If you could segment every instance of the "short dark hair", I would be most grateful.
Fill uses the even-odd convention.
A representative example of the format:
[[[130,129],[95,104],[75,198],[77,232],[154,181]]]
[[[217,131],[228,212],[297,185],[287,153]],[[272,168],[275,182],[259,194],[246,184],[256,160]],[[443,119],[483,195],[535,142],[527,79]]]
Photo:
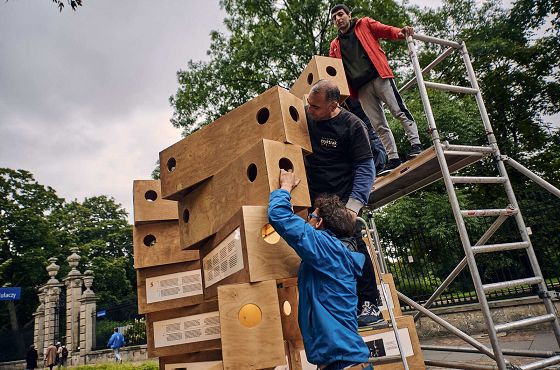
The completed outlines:
[[[119,331],[118,327],[115,327],[114,330],[114,332],[118,332]]]
[[[340,10],[343,10],[346,14],[350,14],[351,12],[351,10],[346,5],[342,4],[337,4],[331,9],[330,14],[331,15]]]
[[[314,207],[318,209],[318,215],[323,221],[324,227],[334,233],[338,237],[346,237],[354,235],[355,224],[352,217],[352,216],[336,194],[330,194],[322,193],[314,200]]]
[[[311,89],[310,93],[315,93],[315,94],[323,92],[325,93],[325,97],[327,102],[338,102],[340,99],[340,91],[337,85],[330,81],[329,80],[321,79],[314,84]]]

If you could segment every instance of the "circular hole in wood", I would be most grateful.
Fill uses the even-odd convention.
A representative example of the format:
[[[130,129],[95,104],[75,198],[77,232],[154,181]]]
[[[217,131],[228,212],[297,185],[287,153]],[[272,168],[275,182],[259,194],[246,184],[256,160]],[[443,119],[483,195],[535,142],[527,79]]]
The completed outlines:
[[[156,243],[156,238],[154,235],[150,234],[149,234],[145,236],[143,240],[144,245],[148,247],[153,247]]]
[[[289,159],[285,158],[281,158],[279,161],[279,167],[280,169],[284,169],[286,171],[293,171],[294,168],[292,163]]]
[[[309,73],[307,77],[307,83],[310,85],[312,85],[314,78],[313,73]]]
[[[257,176],[257,166],[253,163],[249,165],[247,169],[247,176],[250,182],[254,182]]]
[[[297,109],[293,106],[290,106],[289,108],[289,112],[292,119],[296,122],[299,120],[299,113]]]
[[[158,196],[157,197],[157,192],[153,190],[148,190],[145,194],[145,199],[148,201],[152,202],[156,200]]]
[[[292,310],[291,305],[289,301],[284,301],[283,306],[282,304],[283,310],[283,312],[285,316],[289,316],[291,314]]]
[[[182,218],[184,222],[184,223],[188,223],[189,222],[190,214],[187,208],[183,211]]]
[[[169,172],[173,172],[175,170],[176,166],[176,162],[175,158],[172,157],[168,159],[167,164],[167,168]]]
[[[327,74],[329,74],[331,76],[336,76],[337,72],[337,71],[334,67],[330,66],[329,65],[326,69]]]
[[[242,307],[241,308],[238,315],[238,318],[241,324],[242,325],[248,328],[256,327],[262,320],[262,312],[260,308],[256,305],[251,303],[252,304],[247,304]]]
[[[264,107],[266,108],[261,108],[257,113],[257,117],[256,117],[259,124],[265,124],[268,120],[270,116],[270,112],[268,108]]]
[[[271,225],[267,223],[261,229],[261,235],[265,242],[269,244],[275,244],[279,242],[280,240],[280,236]]]

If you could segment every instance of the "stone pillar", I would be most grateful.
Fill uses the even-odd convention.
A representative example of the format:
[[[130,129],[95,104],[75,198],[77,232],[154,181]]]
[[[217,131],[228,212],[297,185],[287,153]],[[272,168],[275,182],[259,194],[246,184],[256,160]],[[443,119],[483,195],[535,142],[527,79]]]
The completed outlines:
[[[56,314],[56,309],[59,303],[60,295],[60,289],[61,285],[56,278],[60,266],[56,265],[57,258],[53,257],[48,260],[51,263],[46,268],[50,278],[45,287],[45,301],[44,332],[43,353],[49,345],[54,343],[56,338],[55,337],[57,321]]]
[[[35,347],[38,352],[40,358],[44,357],[43,350],[44,338],[45,316],[45,307],[44,302],[45,298],[44,285],[39,288],[38,296],[40,304],[33,315],[34,319],[34,343]]]
[[[81,257],[77,254],[78,248],[71,248],[72,254],[67,259],[71,269],[64,281],[66,288],[66,338],[65,343],[71,354],[76,353],[80,344],[80,323],[79,319],[80,311],[80,304],[79,300],[82,295],[82,277],[80,273],[77,269]]]
[[[85,356],[92,351],[95,345],[96,302],[96,297],[91,288],[93,281],[93,275],[92,271],[88,270],[83,273],[83,280],[86,290],[82,293],[82,297],[79,299],[80,305],[80,354],[85,364]]]

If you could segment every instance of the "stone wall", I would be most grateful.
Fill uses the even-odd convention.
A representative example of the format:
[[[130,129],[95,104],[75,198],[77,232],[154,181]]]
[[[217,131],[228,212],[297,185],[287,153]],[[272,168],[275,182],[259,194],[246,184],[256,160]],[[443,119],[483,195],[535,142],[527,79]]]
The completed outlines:
[[[136,346],[129,346],[121,348],[120,354],[121,354],[123,362],[140,361],[144,361],[148,359],[147,350],[147,345],[138,345]],[[113,350],[109,349],[93,351],[88,354],[84,356],[75,356],[81,359],[81,364],[94,364],[106,362],[114,362],[115,360]]]

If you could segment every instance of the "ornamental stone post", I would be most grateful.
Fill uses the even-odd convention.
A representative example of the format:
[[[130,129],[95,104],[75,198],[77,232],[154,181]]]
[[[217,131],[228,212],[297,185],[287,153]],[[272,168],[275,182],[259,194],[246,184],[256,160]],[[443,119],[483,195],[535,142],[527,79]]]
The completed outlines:
[[[45,287],[45,298],[44,321],[44,331],[43,352],[44,354],[47,347],[55,342],[55,336],[57,329],[57,320],[56,313],[60,297],[60,288],[62,284],[55,278],[61,266],[56,265],[57,258],[53,257],[48,260],[50,263],[46,269],[50,277],[50,278]]]
[[[96,309],[96,298],[95,294],[91,289],[93,282],[93,272],[87,269],[84,273],[82,278],[86,289],[82,294],[82,296],[79,300],[80,304],[80,355],[83,359],[82,362],[85,363],[85,356],[92,351],[95,346],[95,331]]]
[[[71,268],[71,270],[63,281],[66,287],[66,338],[65,343],[71,354],[77,353],[78,348],[80,345],[80,299],[82,295],[82,276],[77,268],[81,257],[77,254],[78,248],[75,247],[70,249],[72,253],[67,259],[68,263]]]
[[[40,358],[44,355],[43,351],[44,339],[45,317],[45,286],[41,286],[38,290],[39,305],[34,314],[33,313],[34,321],[34,344]]]

